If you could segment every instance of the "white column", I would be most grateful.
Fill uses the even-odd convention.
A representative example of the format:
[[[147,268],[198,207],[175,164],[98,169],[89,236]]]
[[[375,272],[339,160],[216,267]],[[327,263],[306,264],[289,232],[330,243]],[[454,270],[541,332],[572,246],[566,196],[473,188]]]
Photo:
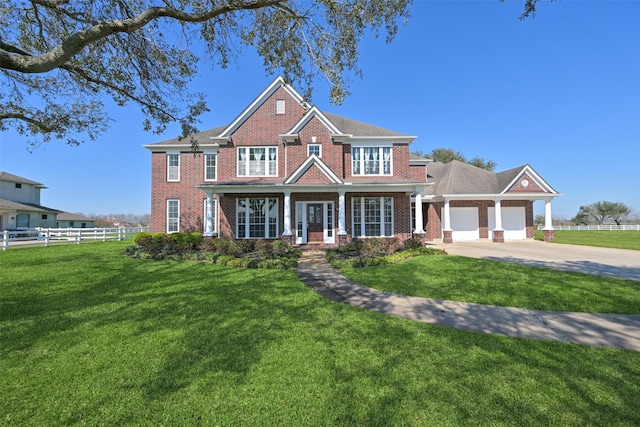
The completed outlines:
[[[499,231],[503,230],[502,226],[501,205],[501,200],[496,198],[495,203],[495,229],[493,230],[499,230]]]
[[[203,236],[212,237],[214,233],[213,232],[213,190],[205,189],[205,192],[207,196],[206,201],[205,225],[205,231]]]
[[[544,230],[553,230],[552,221],[551,200],[552,199],[546,199],[545,202],[545,223]]]
[[[345,194],[345,190],[338,190],[339,198],[339,210],[338,229],[339,227],[338,235],[347,235],[346,228],[346,207]]]
[[[422,203],[421,188],[416,190],[415,203],[415,224],[414,228],[416,234],[424,234],[423,222]]]
[[[291,225],[291,190],[284,190],[284,227],[283,236],[292,236]]]
[[[444,220],[443,224],[444,226],[443,230],[446,231],[453,231],[451,230],[450,221],[450,203],[449,199],[445,198],[444,205]]]

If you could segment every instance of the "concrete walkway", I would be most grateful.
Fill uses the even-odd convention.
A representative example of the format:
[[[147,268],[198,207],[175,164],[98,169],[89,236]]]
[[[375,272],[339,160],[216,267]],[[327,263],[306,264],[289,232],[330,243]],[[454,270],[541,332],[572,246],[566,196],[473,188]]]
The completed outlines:
[[[320,294],[332,300],[383,313],[426,323],[470,331],[514,337],[567,342],[589,345],[611,347],[640,351],[640,315],[630,315],[554,312],[477,304],[398,295],[369,288],[350,281],[330,267],[323,252],[305,252],[300,259],[297,274],[308,287]]]

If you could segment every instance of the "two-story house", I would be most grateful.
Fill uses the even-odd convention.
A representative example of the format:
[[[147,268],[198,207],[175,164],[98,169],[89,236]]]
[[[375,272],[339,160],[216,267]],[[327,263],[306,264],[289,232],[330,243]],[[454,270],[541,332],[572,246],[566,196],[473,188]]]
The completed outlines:
[[[296,244],[342,244],[356,238],[375,237],[395,237],[402,241],[416,235],[422,239],[451,238],[450,228],[458,223],[452,220],[440,221],[455,211],[450,205],[453,195],[436,192],[438,174],[427,175],[428,159],[410,155],[410,145],[416,137],[392,131],[321,111],[305,102],[299,94],[279,76],[230,124],[193,135],[199,146],[197,154],[192,151],[190,141],[174,139],[144,146],[152,152],[152,187],[151,232],[203,231],[207,235],[218,235],[234,239],[256,238],[265,239],[283,239]],[[530,208],[529,194],[520,193],[515,203]],[[487,201],[480,200],[484,216],[488,214]],[[465,193],[465,204],[475,192],[470,190]],[[502,211],[498,202],[491,205],[498,210],[497,218]],[[502,222],[498,221],[494,229],[499,231]]]
[[[40,191],[46,187],[42,184],[7,172],[0,171],[0,230],[15,228],[56,227],[56,216],[60,211],[50,208],[41,205],[40,196]]]

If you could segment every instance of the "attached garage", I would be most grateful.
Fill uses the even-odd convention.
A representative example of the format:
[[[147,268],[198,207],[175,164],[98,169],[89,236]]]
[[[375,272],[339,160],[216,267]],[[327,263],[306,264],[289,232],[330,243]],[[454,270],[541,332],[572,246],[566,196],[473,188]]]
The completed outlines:
[[[468,241],[479,240],[479,222],[478,207],[452,207],[450,210],[450,226],[453,231],[452,236],[454,241]]]
[[[502,228],[504,229],[504,240],[526,240],[526,232],[525,209],[524,207],[501,207]],[[495,229],[495,207],[488,207],[488,213],[489,237],[493,240],[493,229]]]

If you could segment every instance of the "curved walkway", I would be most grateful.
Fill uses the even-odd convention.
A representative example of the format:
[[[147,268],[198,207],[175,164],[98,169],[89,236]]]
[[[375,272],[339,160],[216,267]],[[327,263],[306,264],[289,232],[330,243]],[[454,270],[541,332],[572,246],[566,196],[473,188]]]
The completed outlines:
[[[591,313],[556,312],[458,302],[407,296],[380,291],[351,282],[331,267],[322,252],[305,252],[299,261],[297,273],[300,278],[309,288],[332,300],[391,315],[431,324],[483,333],[504,335],[514,337],[567,342],[579,344],[620,348],[640,351],[640,315],[597,314]]]

